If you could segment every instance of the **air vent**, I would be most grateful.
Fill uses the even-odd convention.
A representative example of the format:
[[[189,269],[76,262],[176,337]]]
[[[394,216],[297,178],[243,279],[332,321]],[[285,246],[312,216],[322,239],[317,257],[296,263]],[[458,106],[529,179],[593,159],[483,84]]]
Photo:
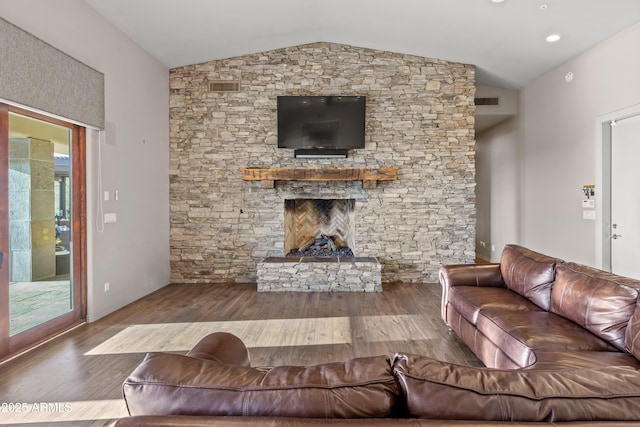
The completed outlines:
[[[480,106],[498,106],[499,104],[499,98],[497,97],[476,97],[475,100],[475,105]]]
[[[240,92],[240,83],[236,81],[212,81],[208,83],[209,92]]]

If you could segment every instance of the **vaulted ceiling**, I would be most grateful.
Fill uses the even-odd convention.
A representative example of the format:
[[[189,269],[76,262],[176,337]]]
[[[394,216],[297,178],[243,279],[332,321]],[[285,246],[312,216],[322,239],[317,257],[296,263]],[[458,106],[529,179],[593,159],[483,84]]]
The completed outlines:
[[[497,87],[517,89],[539,76],[632,25],[640,21],[640,0],[329,0],[85,0],[96,10],[166,66],[170,68],[318,41],[341,43],[472,64],[476,66],[478,83]],[[544,41],[549,34],[557,34],[562,38],[554,44]]]

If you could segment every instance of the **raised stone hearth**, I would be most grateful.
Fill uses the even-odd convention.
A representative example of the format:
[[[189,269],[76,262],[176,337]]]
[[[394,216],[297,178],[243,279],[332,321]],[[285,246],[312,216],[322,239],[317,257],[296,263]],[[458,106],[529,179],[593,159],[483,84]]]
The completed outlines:
[[[269,257],[258,263],[257,276],[257,288],[258,292],[271,291],[325,291],[332,292],[336,291],[357,292],[382,292],[381,277],[381,265],[375,257],[354,257],[350,258],[328,257],[319,258]]]

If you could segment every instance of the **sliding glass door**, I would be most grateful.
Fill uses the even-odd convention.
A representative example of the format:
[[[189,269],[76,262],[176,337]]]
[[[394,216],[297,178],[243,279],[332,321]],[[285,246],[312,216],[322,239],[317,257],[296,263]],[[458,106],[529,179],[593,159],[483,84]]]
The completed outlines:
[[[1,150],[0,157],[0,197],[5,208],[0,210],[0,251],[2,255],[0,269],[0,291],[3,303],[0,322],[2,333],[0,348],[0,359],[16,353],[83,321],[85,317],[84,194],[84,129],[72,124],[3,105],[0,111]]]

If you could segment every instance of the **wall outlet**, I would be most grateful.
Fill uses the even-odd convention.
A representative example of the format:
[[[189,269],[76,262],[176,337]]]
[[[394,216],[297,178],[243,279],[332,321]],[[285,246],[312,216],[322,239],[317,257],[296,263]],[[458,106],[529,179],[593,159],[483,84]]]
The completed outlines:
[[[110,290],[110,284],[109,282],[105,282],[104,285],[104,291],[107,292]]]
[[[479,241],[480,246],[483,248],[487,247],[486,246],[486,242],[482,241]]]
[[[494,252],[495,252],[495,246],[493,243],[491,246],[491,251]]]
[[[117,217],[116,213],[105,213],[104,216],[104,222],[107,223],[113,223],[117,222]]]

